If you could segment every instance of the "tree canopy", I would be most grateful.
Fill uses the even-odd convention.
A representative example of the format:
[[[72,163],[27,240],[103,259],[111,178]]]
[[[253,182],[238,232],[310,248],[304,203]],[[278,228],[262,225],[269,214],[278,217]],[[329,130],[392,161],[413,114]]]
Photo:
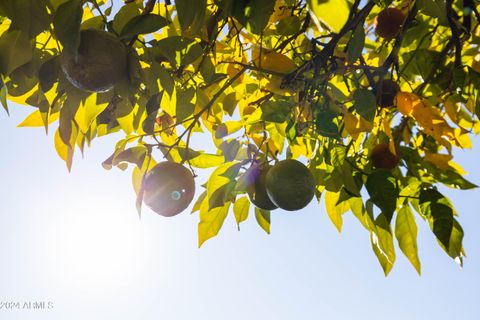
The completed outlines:
[[[436,188],[439,184],[463,190],[477,187],[463,177],[467,174],[453,159],[454,149],[472,148],[471,137],[480,132],[480,27],[479,3],[474,0],[365,0],[226,0],[126,1],[116,10],[111,0],[0,0],[0,101],[7,113],[9,102],[33,106],[35,110],[18,126],[53,128],[55,149],[70,170],[74,153],[83,151],[94,139],[114,133],[122,135],[103,164],[106,169],[132,167],[132,178],[139,214],[143,198],[143,181],[152,167],[165,159],[185,165],[194,175],[196,170],[210,169],[212,173],[193,205],[193,212],[199,212],[198,245],[217,235],[229,213],[233,214],[238,226],[247,219],[251,208],[260,227],[270,233],[271,211],[252,206],[248,194],[248,169],[259,163],[275,163],[283,159],[300,159],[314,176],[316,200],[325,203],[326,212],[336,228],[341,232],[343,215],[350,211],[370,235],[371,246],[386,275],[396,260],[394,240],[419,274],[421,269],[417,246],[417,220],[428,224],[440,247],[461,266],[464,255],[463,233],[454,204]],[[216,151],[194,150],[190,141],[199,135],[208,137]]]

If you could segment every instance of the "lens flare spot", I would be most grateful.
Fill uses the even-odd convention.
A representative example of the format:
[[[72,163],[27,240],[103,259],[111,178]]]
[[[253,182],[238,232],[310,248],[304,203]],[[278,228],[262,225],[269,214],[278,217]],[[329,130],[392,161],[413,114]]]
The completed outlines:
[[[182,195],[179,191],[173,191],[171,194],[171,198],[176,201],[180,200]]]

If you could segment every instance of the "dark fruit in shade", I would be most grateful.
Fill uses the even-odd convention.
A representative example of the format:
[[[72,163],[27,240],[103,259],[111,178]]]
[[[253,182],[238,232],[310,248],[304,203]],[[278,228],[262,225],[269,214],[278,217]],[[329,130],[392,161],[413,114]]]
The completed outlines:
[[[270,168],[266,176],[266,187],[269,198],[275,205],[282,209],[290,211],[300,210],[301,209],[308,205],[315,195],[316,183],[312,174],[308,168],[302,163],[293,159],[288,159],[279,162]]]
[[[61,59],[61,67],[67,79],[76,87],[84,91],[102,92],[111,89],[121,78],[125,76],[127,68],[127,51],[125,46],[117,37],[110,33],[102,30],[94,29],[89,29],[80,31],[80,44],[76,55],[71,51],[66,49],[62,52]]]
[[[396,95],[399,90],[399,88],[398,84],[394,81],[390,79],[383,79],[381,82],[377,83],[376,92],[377,100],[377,104],[381,107],[390,107],[394,105],[394,100]]]
[[[166,161],[158,164],[151,169],[146,175],[143,186],[144,190],[143,202],[154,211],[160,215],[168,217],[177,215],[187,208],[193,199],[195,191],[195,182],[192,173],[182,165],[171,161]]]
[[[390,148],[388,143],[382,143],[375,146],[372,150],[370,157],[374,167],[380,169],[388,169],[390,170],[396,168],[399,163],[400,157],[397,155],[391,152]]]
[[[378,36],[383,38],[386,40],[391,40],[397,36],[401,29],[405,19],[405,16],[402,11],[396,8],[386,8],[379,13],[377,17],[377,23],[375,31]]]
[[[250,201],[257,207],[261,209],[268,210],[273,210],[278,208],[270,199],[267,193],[266,188],[266,177],[269,170],[268,166],[263,166],[258,164],[254,164],[248,171],[248,176],[249,184],[247,190]]]

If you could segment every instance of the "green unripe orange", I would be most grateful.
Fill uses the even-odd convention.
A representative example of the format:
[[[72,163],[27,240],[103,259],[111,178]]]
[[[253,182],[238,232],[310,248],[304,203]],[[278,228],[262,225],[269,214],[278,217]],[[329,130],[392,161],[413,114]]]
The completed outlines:
[[[84,91],[102,92],[111,89],[121,78],[125,76],[127,68],[127,51],[125,46],[117,37],[110,33],[102,30],[94,29],[87,29],[80,32],[80,44],[76,54],[68,50],[63,51],[61,57],[61,67],[67,79],[76,87]]]
[[[270,199],[267,193],[266,186],[266,177],[270,167],[254,164],[249,170],[248,175],[249,183],[247,191],[249,196],[250,201],[257,207],[261,209],[268,210],[273,210],[278,208]]]
[[[294,159],[289,159],[278,162],[268,172],[266,176],[266,187],[269,198],[276,206],[285,210],[292,211],[299,210],[308,205],[315,195],[316,183],[312,174],[304,164]]]

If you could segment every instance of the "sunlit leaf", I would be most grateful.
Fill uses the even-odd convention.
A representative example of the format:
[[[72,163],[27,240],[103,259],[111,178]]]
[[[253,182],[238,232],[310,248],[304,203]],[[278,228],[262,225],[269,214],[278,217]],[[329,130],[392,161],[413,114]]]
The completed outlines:
[[[240,231],[240,223],[244,221],[248,218],[248,215],[250,207],[250,202],[248,198],[247,197],[243,197],[238,199],[237,199],[234,204],[234,208],[233,209],[238,228]]]
[[[205,201],[202,205],[200,211],[200,221],[198,225],[198,245],[199,247],[207,240],[217,235],[222,226],[225,219],[228,213],[231,203],[227,202],[222,206],[213,208],[209,210],[208,207],[208,201]]]
[[[259,226],[268,234],[270,234],[270,211],[261,209],[256,207],[255,208],[255,214],[256,220]]]
[[[308,0],[307,2],[313,19],[319,28],[322,29],[321,24],[325,25],[332,31],[338,33],[347,21],[349,14],[349,6],[347,0],[330,0],[326,1],[320,0]]]
[[[409,260],[419,274],[421,273],[421,266],[420,261],[418,257],[417,238],[417,227],[412,211],[408,205],[404,205],[398,210],[396,218],[395,227],[395,235],[398,242],[400,248],[405,255]]]

